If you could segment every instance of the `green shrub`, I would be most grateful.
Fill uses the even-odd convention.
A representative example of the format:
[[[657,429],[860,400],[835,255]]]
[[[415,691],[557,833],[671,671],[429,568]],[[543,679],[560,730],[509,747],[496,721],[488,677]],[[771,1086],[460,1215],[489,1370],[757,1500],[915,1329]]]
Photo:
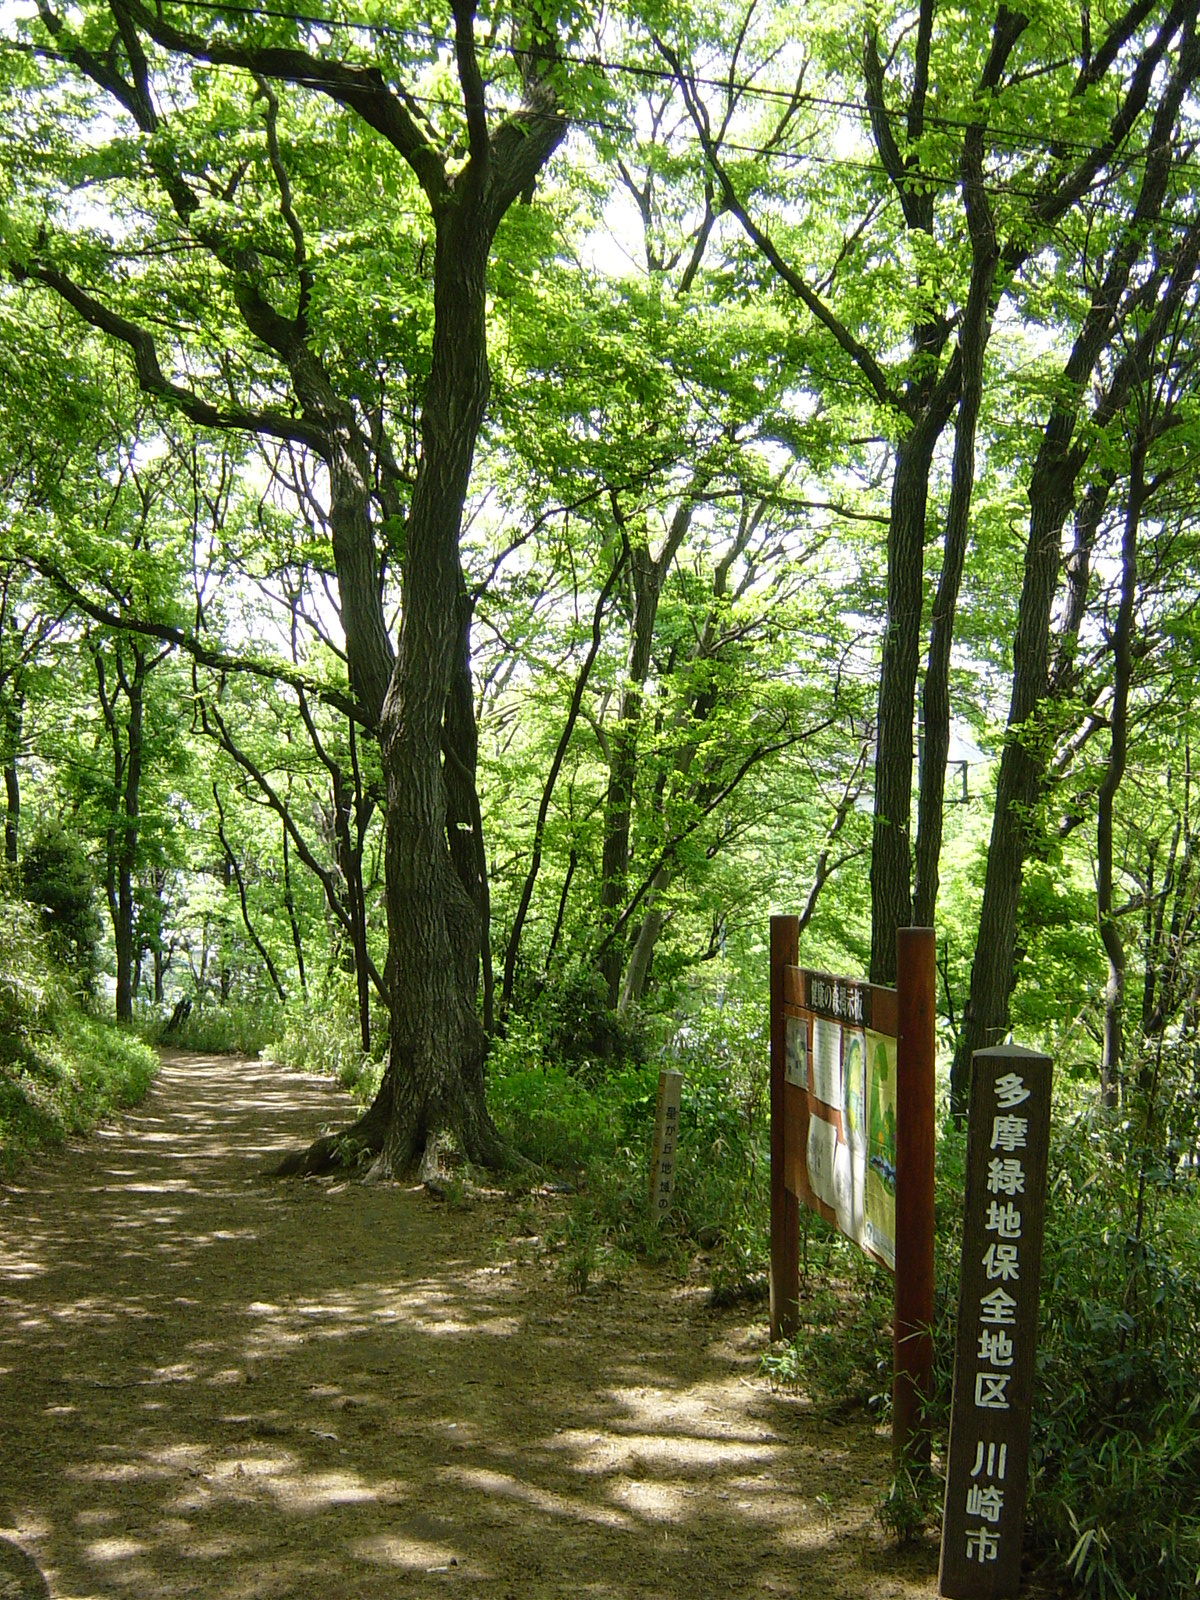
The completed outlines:
[[[1084,1600],[1177,1600],[1195,1594],[1200,1563],[1200,1220],[1191,1170],[1163,1158],[1160,1111],[1147,1143],[1145,1108],[1112,1115],[1092,1103],[1072,1106],[1068,1085],[1058,1092],[1053,1120],[1025,1549],[1047,1579]],[[801,1296],[802,1327],[794,1340],[774,1348],[764,1363],[775,1380],[800,1386],[825,1408],[857,1405],[885,1417],[891,1397],[891,1281],[817,1219],[804,1216],[812,1270]],[[934,1393],[929,1416],[937,1453],[944,1457],[951,1396],[962,1214],[964,1134],[950,1125],[939,1139],[935,1199]],[[909,1538],[937,1511],[937,1497],[923,1476],[919,1482],[895,1480],[880,1510],[880,1519],[897,1538]]]
[[[381,1055],[386,1048],[387,1034],[385,1020],[375,1018],[372,1033],[378,1055],[362,1051],[354,993],[344,990],[320,999],[294,1000],[276,1017],[274,1035],[263,1051],[268,1058],[295,1069],[330,1075],[364,1104],[373,1098],[382,1076]]]
[[[39,909],[53,958],[83,985],[89,993],[94,986],[97,970],[96,946],[102,934],[93,875],[81,848],[59,822],[44,823],[36,833],[21,865],[21,887],[24,898]]]
[[[196,1004],[174,1028],[170,1027],[171,1018],[158,1010],[144,1011],[136,1018],[138,1031],[148,1041],[166,1048],[203,1053],[256,1056],[269,1048],[280,1031],[284,1012],[273,995],[264,995],[255,1000],[240,1000],[223,1005]]]
[[[67,1136],[86,1132],[102,1117],[141,1098],[157,1070],[157,1057],[145,1044],[128,1034],[82,1013],[55,962],[38,912],[0,887],[0,1173],[9,1173],[21,1159],[40,1150],[59,1147]]]

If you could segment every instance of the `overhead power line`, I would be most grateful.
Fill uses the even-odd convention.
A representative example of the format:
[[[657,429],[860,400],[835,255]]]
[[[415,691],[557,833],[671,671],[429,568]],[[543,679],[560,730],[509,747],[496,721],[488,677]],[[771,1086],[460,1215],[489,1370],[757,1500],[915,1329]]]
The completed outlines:
[[[241,3],[237,0],[186,0],[189,9],[256,20],[284,21],[334,32],[355,33],[400,41],[421,39],[428,44],[452,46],[452,37],[414,27],[406,28],[382,21],[336,17],[279,5]],[[689,76],[689,81],[699,87],[717,89],[740,99],[785,106],[794,105],[848,113],[867,120],[873,112],[867,102],[853,98],[812,94],[760,85],[746,78],[740,81],[698,74]],[[1071,153],[1081,157],[1100,155],[1100,148],[1087,141],[988,124],[991,142],[1030,152]],[[672,84],[677,80],[669,67],[565,53],[557,57],[562,63],[604,73]],[[926,109],[923,120],[927,126],[961,133],[972,124],[971,118],[951,116]],[[512,57],[517,53],[514,46],[487,39],[480,41],[483,50]],[[882,112],[892,122],[907,122],[907,110],[883,107]]]
[[[448,36],[382,22],[333,17],[282,6],[241,4],[234,0],[187,0],[189,9],[259,20],[285,21],[318,29],[364,34],[399,41],[419,40],[433,47],[452,44]],[[872,111],[866,101],[801,93],[742,81],[697,75],[689,78],[689,83],[750,100],[782,106],[803,106],[846,113],[868,121]],[[791,166],[810,165],[866,175],[892,183],[892,176],[879,160],[818,154],[809,149],[791,151],[776,143],[761,145],[726,139],[719,144],[722,151]],[[988,125],[990,142],[1017,151],[1071,154],[1081,157],[1104,157],[1102,147],[1049,134],[1021,133]],[[564,63],[610,75],[674,84],[677,80],[670,68],[565,54],[558,59]],[[592,116],[570,116],[572,126],[638,138],[638,129],[628,121]],[[913,183],[952,191],[960,185],[959,174],[914,167],[910,176]],[[1031,200],[1039,197],[1035,190],[993,177],[984,186],[991,196]],[[971,125],[966,119],[925,112],[926,124],[958,132]],[[416,106],[446,112],[445,100],[405,90],[405,98]],[[1147,158],[1144,152],[1113,152],[1113,159],[1122,170],[1141,167]],[[697,135],[674,132],[670,138],[691,148],[703,149],[703,141]],[[514,47],[483,39],[482,49],[511,57],[516,54]],[[1200,179],[1200,167],[1181,159],[1174,164],[1176,172]],[[297,77],[289,81],[320,92],[328,88],[321,80]],[[907,111],[883,109],[891,121],[905,122]],[[40,53],[63,61],[61,50],[33,48]],[[0,49],[24,50],[12,41],[0,41]]]

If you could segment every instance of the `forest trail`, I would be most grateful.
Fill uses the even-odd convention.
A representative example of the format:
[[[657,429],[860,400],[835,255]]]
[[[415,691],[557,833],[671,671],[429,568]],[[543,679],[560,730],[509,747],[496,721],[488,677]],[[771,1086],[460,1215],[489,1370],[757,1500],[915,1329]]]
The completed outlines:
[[[268,1161],[352,1110],[332,1084],[252,1061],[169,1055],[147,1101],[120,1121],[0,1190],[0,1597],[375,1600],[522,1600],[798,1596],[834,1600],[898,1600],[935,1594],[933,1550],[897,1556],[872,1521],[889,1474],[888,1441],[861,1420],[818,1420],[798,1398],[773,1392],[757,1371],[767,1332],[762,1312],[711,1310],[704,1287],[637,1266],[620,1286],[574,1295],[535,1240],[521,1237],[515,1202],[497,1197],[460,1211],[398,1186],[266,1180]]]

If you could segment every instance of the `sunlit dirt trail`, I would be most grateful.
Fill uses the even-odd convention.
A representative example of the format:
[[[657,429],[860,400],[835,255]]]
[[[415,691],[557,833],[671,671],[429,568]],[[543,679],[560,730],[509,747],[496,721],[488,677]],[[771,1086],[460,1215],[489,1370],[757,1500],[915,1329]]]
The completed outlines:
[[[453,1596],[485,1600],[649,1596],[720,1600],[720,1596],[931,1597],[935,1590],[931,1549],[898,1558],[871,1521],[889,1471],[887,1440],[862,1423],[817,1421],[800,1398],[773,1393],[757,1372],[767,1330],[747,1313],[709,1310],[703,1287],[638,1267],[620,1287],[573,1295],[536,1241],[518,1235],[514,1203],[498,1199],[458,1212],[403,1187],[269,1181],[260,1176],[272,1157],[345,1117],[351,1107],[330,1084],[251,1061],[170,1056],[144,1107],[0,1192],[0,1600],[101,1596],[344,1600]]]

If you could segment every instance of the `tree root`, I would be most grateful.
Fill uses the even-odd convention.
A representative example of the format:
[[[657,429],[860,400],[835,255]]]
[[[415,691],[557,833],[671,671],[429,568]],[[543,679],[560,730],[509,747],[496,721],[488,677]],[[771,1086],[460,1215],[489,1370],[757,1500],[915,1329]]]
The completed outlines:
[[[426,1186],[440,1177],[439,1151],[443,1130],[441,1126],[426,1127],[422,1136],[414,1126],[398,1130],[390,1127],[390,1107],[382,1104],[380,1096],[354,1123],[337,1132],[320,1136],[305,1149],[288,1153],[265,1175],[276,1178],[321,1176],[334,1172],[359,1174],[368,1182],[412,1176]],[[468,1138],[459,1129],[451,1129],[459,1147],[470,1163],[497,1173],[534,1173],[537,1168],[502,1139],[488,1118],[487,1126],[474,1125]]]

